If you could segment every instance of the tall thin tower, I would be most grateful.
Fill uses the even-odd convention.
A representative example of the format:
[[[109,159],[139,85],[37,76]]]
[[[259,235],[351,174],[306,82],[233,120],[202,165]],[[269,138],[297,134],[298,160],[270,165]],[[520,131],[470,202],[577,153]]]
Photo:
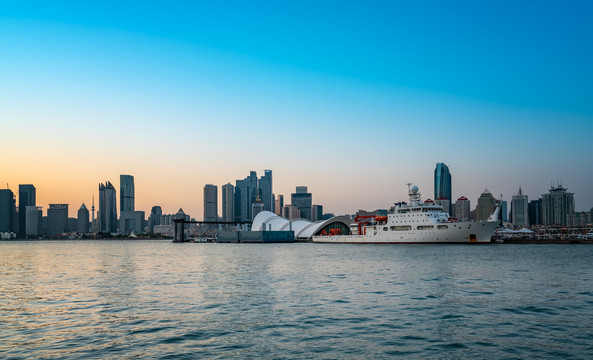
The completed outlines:
[[[92,213],[92,221],[91,223],[92,227],[92,231],[96,231],[95,211],[94,198],[94,194],[92,197],[92,205],[91,209]]]

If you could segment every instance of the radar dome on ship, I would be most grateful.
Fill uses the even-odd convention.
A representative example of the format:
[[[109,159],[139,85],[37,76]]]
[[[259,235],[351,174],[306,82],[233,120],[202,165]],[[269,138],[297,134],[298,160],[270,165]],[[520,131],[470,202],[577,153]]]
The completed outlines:
[[[411,192],[414,194],[418,193],[419,189],[418,186],[414,185],[411,188]]]

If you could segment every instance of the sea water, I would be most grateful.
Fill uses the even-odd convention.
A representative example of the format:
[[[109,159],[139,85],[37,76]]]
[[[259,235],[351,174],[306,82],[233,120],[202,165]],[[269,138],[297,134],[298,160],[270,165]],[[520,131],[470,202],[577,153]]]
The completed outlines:
[[[6,241],[0,243],[0,359],[119,359],[142,358],[177,359],[289,359],[484,358],[526,359],[593,358],[593,245],[359,245],[302,243],[286,244],[175,244],[168,241]]]

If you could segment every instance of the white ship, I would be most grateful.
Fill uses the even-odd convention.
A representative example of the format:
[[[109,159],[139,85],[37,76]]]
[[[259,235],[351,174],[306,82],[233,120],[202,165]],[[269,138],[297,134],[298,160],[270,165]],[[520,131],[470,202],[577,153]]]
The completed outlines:
[[[313,242],[332,243],[368,243],[379,244],[402,243],[489,243],[498,223],[498,216],[501,208],[497,206],[487,221],[474,222],[458,220],[450,217],[448,213],[443,210],[442,206],[432,203],[425,203],[421,201],[421,197],[417,185],[409,188],[410,203],[396,203],[386,216],[374,216],[367,222],[357,222],[358,234],[350,235],[332,235],[316,236],[312,238]]]

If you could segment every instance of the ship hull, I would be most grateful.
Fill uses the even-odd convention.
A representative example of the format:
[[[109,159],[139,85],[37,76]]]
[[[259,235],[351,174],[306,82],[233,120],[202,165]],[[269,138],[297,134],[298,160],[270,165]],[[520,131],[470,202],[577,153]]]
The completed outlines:
[[[383,226],[370,227],[365,229],[366,234],[361,235],[313,236],[313,242],[326,243],[384,244],[441,244],[445,243],[454,244],[490,243],[497,224],[496,222],[459,222],[457,223],[448,223],[446,229],[420,230],[416,229],[405,231],[393,231]]]

